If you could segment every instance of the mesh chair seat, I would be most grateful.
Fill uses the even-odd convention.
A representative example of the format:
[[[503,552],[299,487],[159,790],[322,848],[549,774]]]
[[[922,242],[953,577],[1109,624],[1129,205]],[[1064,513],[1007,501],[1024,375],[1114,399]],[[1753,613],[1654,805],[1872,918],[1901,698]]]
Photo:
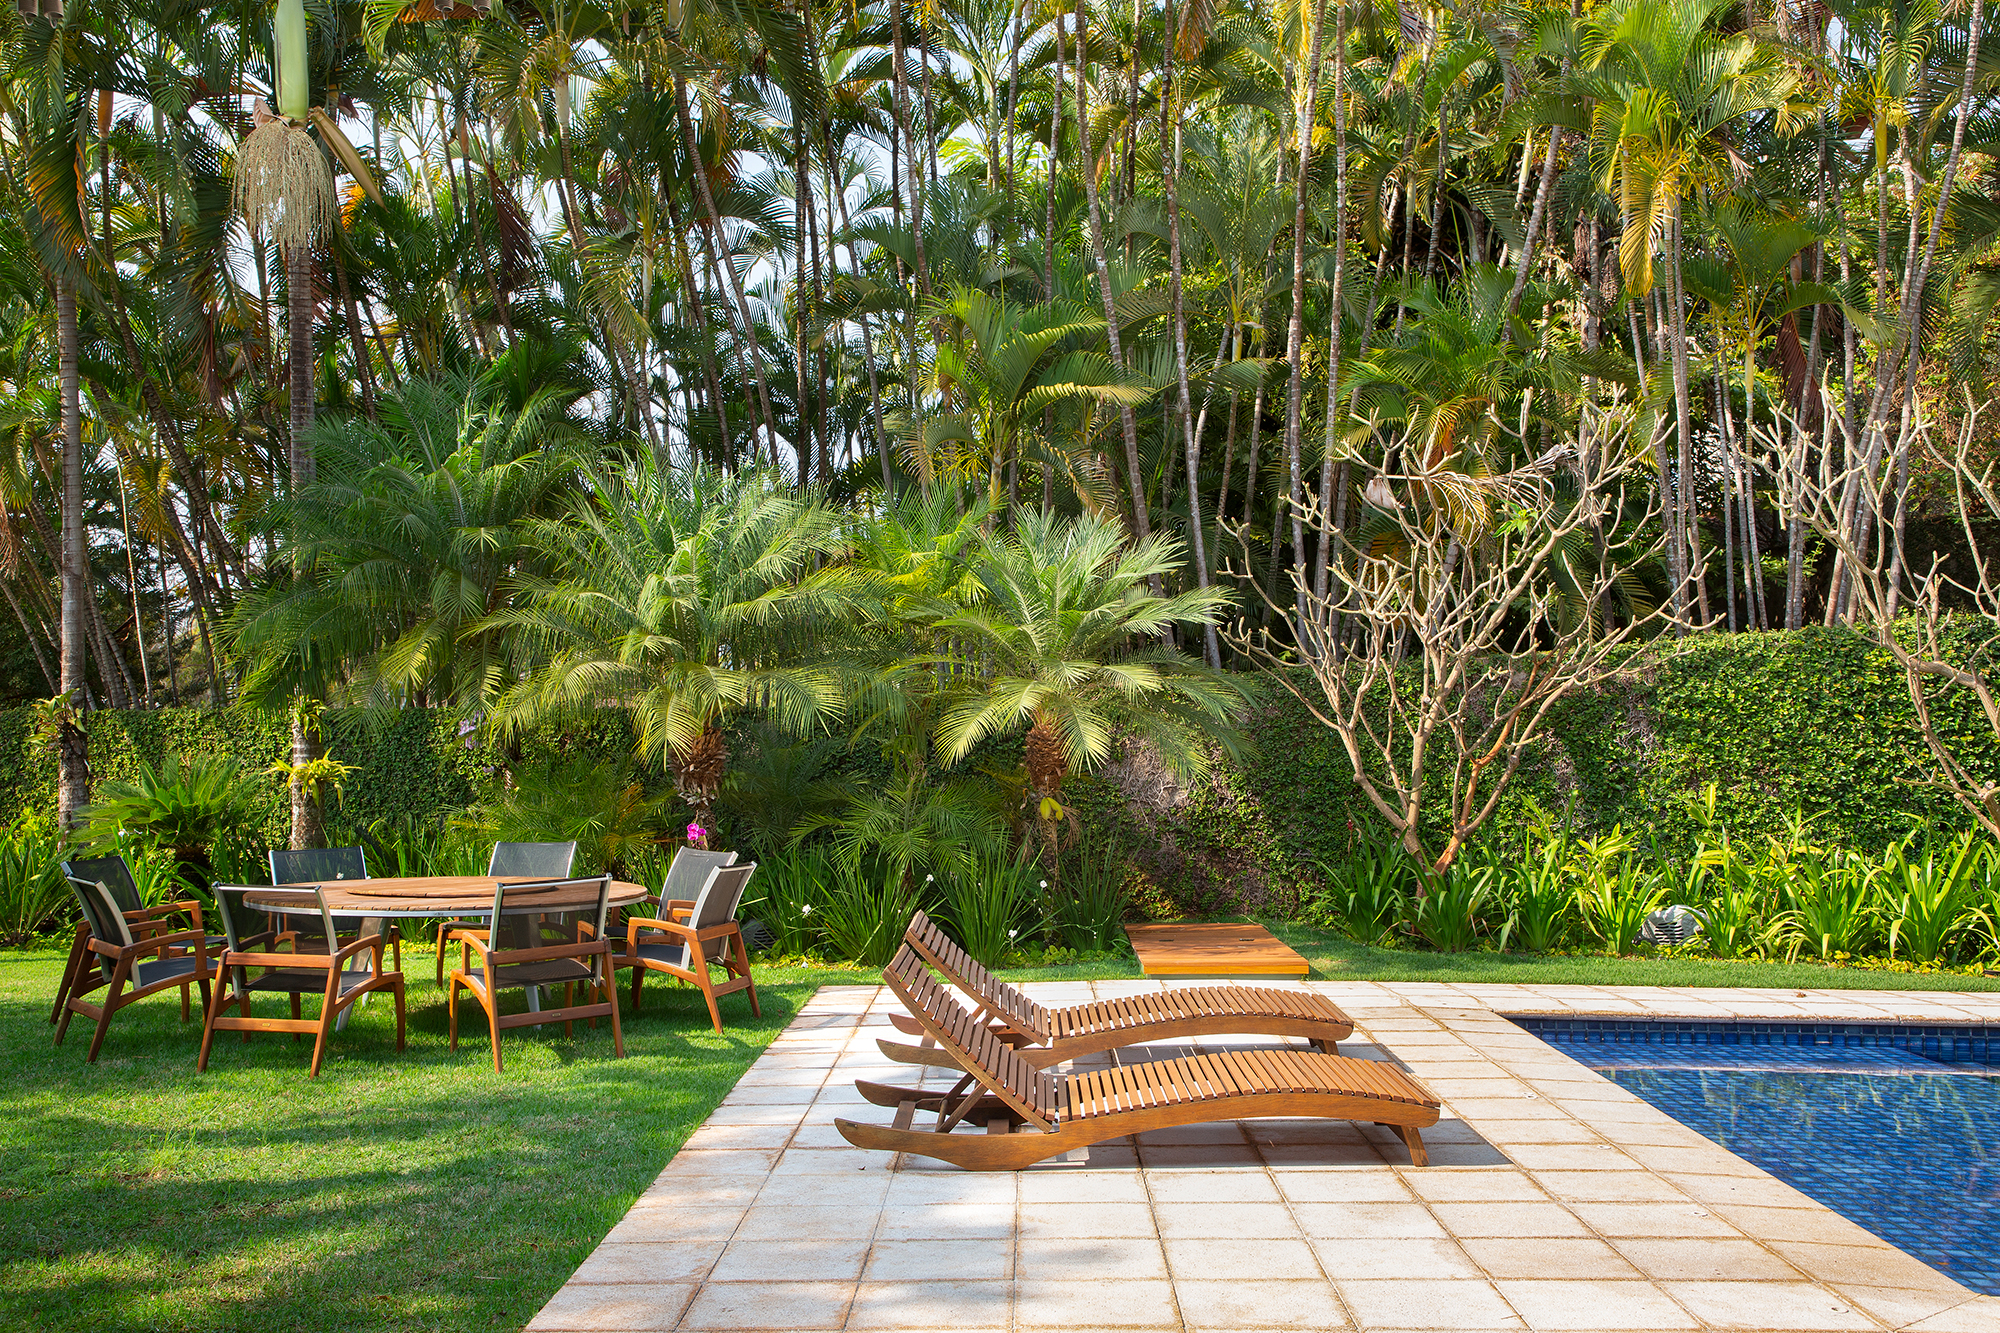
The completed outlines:
[[[198,972],[198,959],[190,954],[160,959],[140,959],[133,962],[131,972],[134,988],[144,988],[177,979],[206,980],[206,974]]]
[[[252,976],[236,989],[254,992],[324,994],[326,987],[326,971],[313,969],[279,969],[260,976]],[[337,995],[344,996],[376,979],[376,974],[366,969],[348,969],[341,972]]]
[[[491,989],[500,990],[589,982],[594,984],[597,979],[591,969],[571,959],[551,959],[521,964],[504,964],[496,969]],[[487,985],[486,968],[473,966],[461,970],[461,974],[483,986]]]
[[[637,944],[636,954],[641,959],[683,969],[690,968],[689,951],[685,942],[667,941],[656,935],[650,939],[642,936]]]

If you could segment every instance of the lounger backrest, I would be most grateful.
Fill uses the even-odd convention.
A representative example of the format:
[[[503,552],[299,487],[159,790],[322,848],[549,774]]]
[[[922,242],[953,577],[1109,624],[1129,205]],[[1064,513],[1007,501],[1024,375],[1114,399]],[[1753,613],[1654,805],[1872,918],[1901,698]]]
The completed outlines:
[[[1002,1041],[992,1029],[974,1017],[931,975],[921,956],[905,944],[884,971],[884,979],[926,1032],[954,1057],[974,1079],[1037,1127],[1052,1131],[1059,1118],[1058,1089],[1053,1077],[1028,1063]]]
[[[1042,1045],[1051,1042],[1055,1036],[1046,1009],[1032,1001],[1016,988],[995,978],[919,908],[913,915],[904,935],[905,942],[952,982],[1002,1018],[1009,1026],[1034,1035]]]

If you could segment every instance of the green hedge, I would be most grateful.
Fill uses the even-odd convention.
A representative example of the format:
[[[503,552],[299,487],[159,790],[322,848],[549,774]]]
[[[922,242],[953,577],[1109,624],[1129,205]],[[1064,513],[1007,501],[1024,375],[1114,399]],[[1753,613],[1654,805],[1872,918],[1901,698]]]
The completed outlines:
[[[1696,826],[1695,798],[1714,782],[1722,821],[1740,838],[1777,830],[1796,810],[1833,842],[1876,848],[1922,818],[1956,826],[1965,820],[1951,796],[1928,783],[1929,759],[1915,725],[1902,676],[1888,655],[1848,632],[1816,629],[1789,633],[1702,636],[1673,651],[1638,649],[1618,682],[1563,706],[1490,827],[1495,837],[1519,828],[1532,801],[1587,835],[1619,825],[1649,833],[1672,853],[1690,845]],[[1120,831],[1168,906],[1194,910],[1285,909],[1314,874],[1312,861],[1337,855],[1374,816],[1354,787],[1343,748],[1295,700],[1274,691],[1252,726],[1255,753],[1184,790],[1137,754],[1070,787],[1083,828],[1095,837]],[[431,817],[461,809],[504,755],[461,736],[452,717],[415,710],[393,713],[332,710],[324,721],[332,754],[361,768],[346,784],[344,819]],[[140,756],[155,760],[170,750],[233,753],[262,769],[287,749],[284,719],[235,709],[94,713],[86,723],[97,777],[129,775]],[[0,711],[0,820],[53,801],[53,760],[29,746],[29,714]],[[516,754],[562,748],[614,758],[630,751],[630,730],[624,715],[609,710],[587,724],[532,734],[519,741]],[[1943,721],[1984,771],[2000,773],[2000,756],[1969,700]],[[261,833],[273,843],[284,837],[286,812],[275,786]]]
[[[1509,837],[1531,816],[1530,802],[1588,836],[1616,826],[1649,834],[1671,855],[1691,846],[1700,823],[1695,803],[1710,782],[1717,787],[1717,817],[1735,836],[1755,838],[1781,828],[1796,811],[1830,842],[1877,849],[1922,819],[1957,828],[1969,820],[1950,794],[1930,783],[1931,760],[1915,722],[1903,675],[1889,655],[1848,631],[1812,629],[1788,633],[1701,636],[1675,649],[1646,648],[1631,654],[1625,674],[1603,689],[1565,701],[1503,800],[1486,836]],[[1245,764],[1221,766],[1190,790],[1179,790],[1126,763],[1080,784],[1075,794],[1086,824],[1123,828],[1138,861],[1174,908],[1202,911],[1228,903],[1283,912],[1315,874],[1314,860],[1336,858],[1375,815],[1355,786],[1341,743],[1289,695],[1274,691],[1254,725],[1256,752]],[[2000,751],[1971,699],[1961,696],[1938,719],[1977,771],[2000,774]]]

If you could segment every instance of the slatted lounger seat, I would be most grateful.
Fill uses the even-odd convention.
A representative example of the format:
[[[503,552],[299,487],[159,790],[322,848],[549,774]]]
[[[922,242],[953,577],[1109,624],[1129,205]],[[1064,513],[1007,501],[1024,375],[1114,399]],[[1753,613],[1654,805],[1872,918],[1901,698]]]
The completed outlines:
[[[1031,1064],[995,1030],[964,1009],[928,972],[921,957],[906,944],[883,975],[929,1037],[966,1072],[951,1090],[903,1088],[856,1081],[867,1100],[898,1110],[888,1126],[836,1119],[842,1137],[858,1147],[905,1152],[941,1159],[970,1170],[1010,1170],[1104,1140],[1171,1126],[1258,1117],[1308,1117],[1377,1122],[1397,1131],[1418,1167],[1428,1164],[1419,1131],[1439,1119],[1438,1101],[1397,1067],[1314,1051],[1237,1051],[1059,1075]],[[935,1128],[912,1128],[919,1111],[936,1115]],[[959,1125],[983,1123],[986,1133],[952,1133]]]
[[[1336,1042],[1350,1036],[1354,1026],[1345,1014],[1323,996],[1286,988],[1241,986],[1181,987],[1057,1009],[1043,1008],[1012,986],[996,979],[919,909],[905,931],[905,944],[978,1003],[978,1015],[1014,1044],[1030,1043],[1018,1053],[1035,1067],[1049,1067],[1095,1052],[1146,1042],[1229,1034],[1303,1037],[1328,1054],[1337,1054]],[[912,1063],[935,1063],[935,1051],[893,1044],[884,1048],[891,1056]],[[916,1020],[897,1015],[893,1020],[900,1031],[922,1035]]]

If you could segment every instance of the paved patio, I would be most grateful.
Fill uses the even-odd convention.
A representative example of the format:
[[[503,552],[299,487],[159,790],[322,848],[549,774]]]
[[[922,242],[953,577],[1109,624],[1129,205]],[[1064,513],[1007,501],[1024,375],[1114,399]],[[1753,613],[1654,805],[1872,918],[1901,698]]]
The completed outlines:
[[[2000,1299],[1979,1296],[1697,1134],[1500,1017],[1504,1012],[2000,1024],[2000,995],[1313,983],[1357,1021],[1345,1054],[1399,1060],[1445,1102],[1444,1120],[1425,1135],[1433,1165],[1419,1171],[1386,1130],[1317,1121],[1250,1121],[1156,1132],[1015,1174],[980,1174],[848,1147],[831,1124],[835,1115],[886,1120],[890,1111],[861,1104],[852,1080],[913,1073],[877,1052],[894,998],[878,987],[825,988],[815,997],[537,1318],[530,1330],[1149,1329],[1192,1330],[1910,1330],[1914,1333],[2000,1333]],[[1155,988],[1154,982],[1029,986],[1050,1006]]]

